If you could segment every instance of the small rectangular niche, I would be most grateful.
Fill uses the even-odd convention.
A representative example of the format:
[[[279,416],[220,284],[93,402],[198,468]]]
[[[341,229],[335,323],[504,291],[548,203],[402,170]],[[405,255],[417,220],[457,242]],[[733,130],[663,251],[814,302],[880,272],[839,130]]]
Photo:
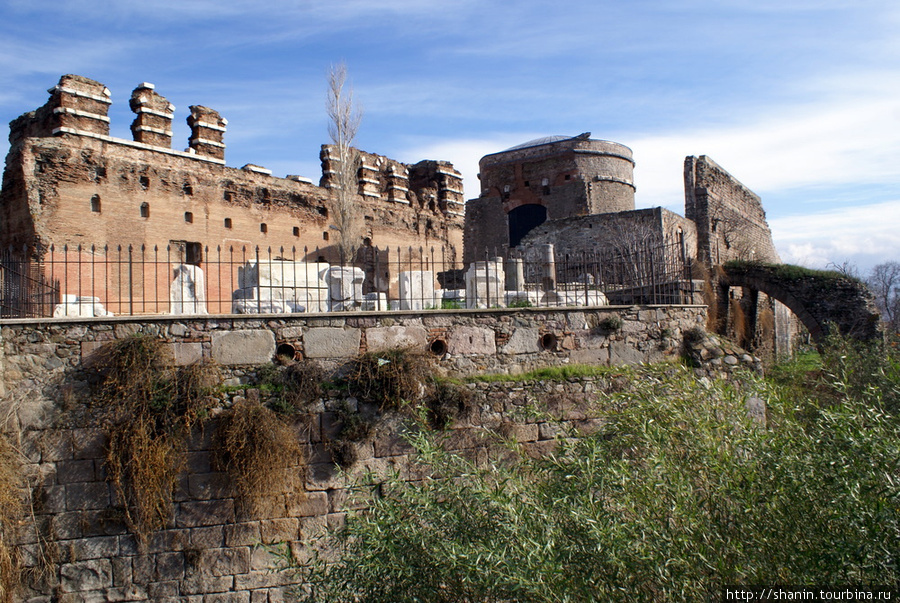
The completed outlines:
[[[193,223],[193,216],[192,212],[185,212],[184,214],[184,218],[185,222],[190,224]]]
[[[226,217],[224,220],[224,227],[227,229],[231,229],[233,224],[232,223],[232,219]]]

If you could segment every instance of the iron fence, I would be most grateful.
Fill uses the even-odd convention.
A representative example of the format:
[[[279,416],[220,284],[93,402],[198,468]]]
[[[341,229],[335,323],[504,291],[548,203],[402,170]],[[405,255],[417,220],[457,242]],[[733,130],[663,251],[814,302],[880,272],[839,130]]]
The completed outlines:
[[[353,310],[379,311],[544,306],[599,306],[613,304],[693,304],[695,292],[683,246],[677,243],[649,244],[631,249],[554,254],[549,245],[518,256],[485,251],[482,258],[465,266],[443,248],[362,248],[353,264],[329,263],[320,248],[223,247],[209,248],[190,243],[175,243],[164,247],[140,245],[73,246],[8,249],[0,254],[0,315],[5,318],[68,316],[327,312]]]

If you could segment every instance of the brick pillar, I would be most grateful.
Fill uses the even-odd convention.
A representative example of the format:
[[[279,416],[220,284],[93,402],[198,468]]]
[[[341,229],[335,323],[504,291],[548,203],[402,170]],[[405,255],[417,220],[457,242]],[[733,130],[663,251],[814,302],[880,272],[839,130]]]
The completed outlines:
[[[226,130],[227,122],[217,111],[203,106],[190,106],[191,115],[186,119],[191,131],[189,142],[189,149],[194,153],[224,160],[225,152],[225,145],[222,141]]]
[[[379,177],[379,171],[377,167],[370,164],[373,158],[361,158],[360,166],[358,175],[359,189],[360,194],[365,197],[377,199],[381,197],[381,187]]]
[[[409,190],[408,169],[392,165],[388,171],[388,199],[391,201],[406,204],[410,204],[408,197]]]
[[[154,85],[146,82],[141,84],[133,91],[130,101],[130,109],[137,114],[131,126],[134,141],[160,147],[171,148],[172,136],[172,123],[175,107],[164,97],[155,92]]]
[[[51,95],[48,106],[53,107],[52,133],[56,134],[77,131],[109,136],[109,125],[108,108],[111,103],[109,90],[101,83],[78,75],[65,75],[60,78],[58,85],[48,90]]]
[[[458,216],[463,216],[465,207],[463,183],[461,174],[448,163],[439,163],[437,170],[438,173],[444,176],[439,182],[439,205],[444,212]]]

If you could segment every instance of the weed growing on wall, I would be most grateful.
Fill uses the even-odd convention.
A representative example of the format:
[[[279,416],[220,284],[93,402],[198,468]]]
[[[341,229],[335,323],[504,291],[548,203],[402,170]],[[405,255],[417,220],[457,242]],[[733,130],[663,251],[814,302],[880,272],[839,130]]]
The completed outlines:
[[[433,429],[443,429],[455,421],[468,418],[473,412],[475,408],[475,403],[472,393],[465,385],[449,380],[433,380],[433,385],[426,401],[427,410],[426,417],[429,424]]]
[[[169,348],[161,341],[151,337],[138,336],[113,342],[103,351],[97,363],[102,375],[102,380],[94,405],[102,417],[102,424],[108,440],[106,455],[107,480],[113,485],[118,501],[123,507],[126,523],[143,546],[149,534],[165,526],[171,515],[172,498],[178,476],[184,465],[184,452],[192,425],[205,417],[213,402],[209,392],[218,382],[213,370],[207,366],[175,367]]]
[[[320,398],[323,390],[322,386],[326,378],[326,373],[323,368],[313,361],[305,360],[287,366],[282,373],[281,379],[283,386],[283,399],[291,408],[298,410],[308,406]]]
[[[4,434],[0,433],[0,603],[12,603],[14,593],[20,582],[20,571],[18,555],[14,544],[16,530],[23,516],[23,506],[21,496],[21,481],[22,471],[17,452],[9,442]]]
[[[300,491],[305,461],[296,430],[284,418],[257,402],[243,401],[237,403],[220,418],[216,434],[217,444],[214,464],[217,469],[226,471],[241,513],[248,517],[258,517],[270,513],[279,495]]]
[[[347,379],[351,392],[358,397],[366,401],[376,403],[381,409],[396,408],[413,403],[423,398],[426,392],[426,386],[433,372],[433,365],[426,356],[404,349],[392,349],[376,353],[372,352],[361,355],[352,362]]]

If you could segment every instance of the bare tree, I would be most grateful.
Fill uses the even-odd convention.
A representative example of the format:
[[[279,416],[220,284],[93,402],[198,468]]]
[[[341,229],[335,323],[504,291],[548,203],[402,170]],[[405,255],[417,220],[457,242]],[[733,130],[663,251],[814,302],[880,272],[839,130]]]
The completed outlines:
[[[328,80],[328,93],[326,105],[329,120],[328,131],[331,142],[331,163],[335,172],[331,180],[332,186],[332,214],[335,228],[338,233],[337,247],[343,263],[352,263],[362,239],[362,229],[357,176],[360,164],[360,153],[353,145],[361,120],[361,110],[354,104],[352,87],[348,84],[346,64],[342,62],[330,69]]]
[[[867,284],[875,296],[875,302],[882,315],[882,319],[896,332],[900,330],[900,262],[890,261],[875,266],[867,279]]]

